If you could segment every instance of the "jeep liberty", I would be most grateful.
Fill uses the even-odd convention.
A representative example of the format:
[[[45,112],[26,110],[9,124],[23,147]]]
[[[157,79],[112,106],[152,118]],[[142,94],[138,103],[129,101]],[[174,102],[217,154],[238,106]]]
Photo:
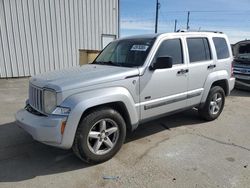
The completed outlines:
[[[16,120],[19,126],[29,133],[36,140],[46,144],[66,149],[72,148],[75,154],[84,161],[91,163],[100,163],[112,158],[120,149],[126,137],[126,132],[135,130],[139,124],[165,115],[173,112],[196,107],[201,117],[208,121],[216,119],[222,112],[225,101],[225,96],[229,95],[234,86],[235,80],[232,73],[232,64],[233,58],[230,44],[226,35],[220,32],[176,32],[128,37],[111,42],[98,56],[93,63],[68,69],[46,73],[32,77],[29,82],[29,96],[25,108],[16,113]]]

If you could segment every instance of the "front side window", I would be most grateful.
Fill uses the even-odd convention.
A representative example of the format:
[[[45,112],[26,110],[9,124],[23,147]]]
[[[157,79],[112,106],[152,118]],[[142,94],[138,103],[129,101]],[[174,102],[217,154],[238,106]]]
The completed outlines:
[[[96,59],[93,63],[96,64],[101,64],[117,66],[132,67],[136,67],[141,66],[143,65],[152,46],[155,40],[155,38],[142,38],[138,39],[125,39],[112,42],[106,47]]]
[[[209,45],[208,40],[207,38],[187,38],[187,42],[189,54],[189,57],[190,63],[198,62],[203,61],[211,60],[211,54]]]
[[[170,39],[163,41],[160,46],[156,54],[154,61],[156,61],[157,57],[172,57],[173,61],[173,64],[183,64],[183,55],[182,48],[181,39]]]
[[[218,60],[219,59],[225,59],[229,57],[229,51],[227,43],[225,39],[220,37],[214,37],[213,40],[215,47]]]

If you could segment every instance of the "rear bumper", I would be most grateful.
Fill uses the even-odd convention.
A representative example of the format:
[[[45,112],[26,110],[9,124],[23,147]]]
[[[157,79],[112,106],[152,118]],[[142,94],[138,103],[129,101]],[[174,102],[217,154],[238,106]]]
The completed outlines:
[[[62,148],[65,148],[60,144],[62,143],[62,139],[61,128],[62,122],[67,120],[67,117],[63,116],[38,116],[31,113],[24,109],[20,109],[16,114],[16,121],[19,127],[20,127],[30,134],[33,138],[34,139],[45,144],[54,146]]]

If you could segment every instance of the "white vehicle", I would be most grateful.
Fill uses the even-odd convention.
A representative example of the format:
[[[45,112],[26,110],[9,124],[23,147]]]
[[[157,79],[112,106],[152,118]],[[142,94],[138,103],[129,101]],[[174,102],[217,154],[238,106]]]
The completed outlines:
[[[103,162],[111,158],[119,151],[126,137],[126,131],[135,130],[140,123],[151,120],[170,113],[195,107],[199,110],[200,115],[206,120],[215,120],[221,113],[224,106],[225,96],[229,95],[234,86],[235,80],[232,76],[232,63],[233,59],[230,44],[225,34],[216,32],[177,32],[152,35],[135,36],[117,40],[109,44],[91,64],[60,71],[52,72],[36,76],[30,79],[29,92],[29,98],[26,103],[26,107],[17,112],[16,119],[20,127],[32,135],[34,139],[46,144],[66,149],[72,148],[76,155],[82,160],[93,163]]]

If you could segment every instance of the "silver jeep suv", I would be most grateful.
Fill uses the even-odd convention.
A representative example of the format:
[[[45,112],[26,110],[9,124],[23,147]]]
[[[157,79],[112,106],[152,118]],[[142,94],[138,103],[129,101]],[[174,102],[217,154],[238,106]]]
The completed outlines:
[[[198,108],[200,116],[208,121],[216,119],[222,112],[225,100],[225,96],[229,95],[234,86],[235,80],[232,76],[232,63],[233,59],[229,41],[225,34],[216,32],[177,32],[152,35],[144,35],[125,38],[117,40],[109,44],[91,64],[60,71],[51,72],[32,77],[29,84],[29,98],[26,102],[26,107],[17,112],[16,117],[18,125],[28,132],[34,139],[46,144],[66,149],[72,148],[74,152],[80,159],[92,163],[97,163],[105,161],[111,158],[119,151],[126,137],[126,132],[136,129],[139,124],[165,115],[172,112],[194,107]]]

